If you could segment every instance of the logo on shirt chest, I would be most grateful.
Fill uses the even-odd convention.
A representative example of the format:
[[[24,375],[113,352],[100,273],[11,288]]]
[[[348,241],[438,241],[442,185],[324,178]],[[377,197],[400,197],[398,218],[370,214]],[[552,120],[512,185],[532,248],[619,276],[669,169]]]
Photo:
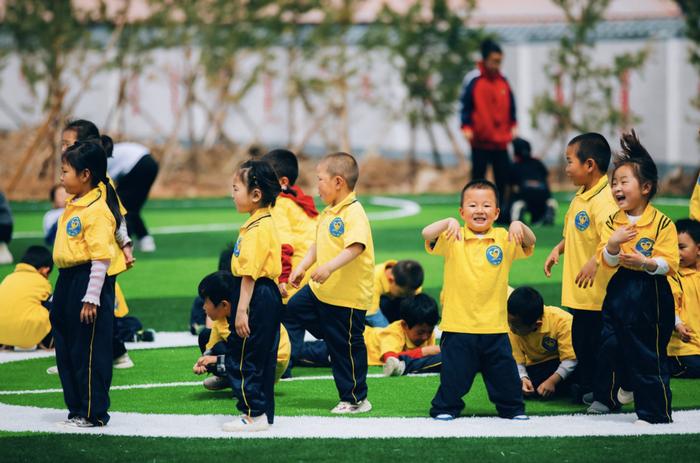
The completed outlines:
[[[544,349],[548,352],[556,352],[558,348],[558,344],[557,340],[548,336],[544,336],[541,343],[543,349]]]
[[[647,238],[642,238],[635,244],[635,250],[647,257],[649,257],[652,255],[654,243],[654,240]]]
[[[576,214],[575,219],[575,224],[576,228],[580,231],[585,231],[589,227],[590,223],[590,219],[586,211],[581,211]]]
[[[502,262],[503,258],[503,251],[499,246],[495,245],[490,245],[486,250],[486,260],[493,265],[498,265]]]
[[[329,233],[334,237],[340,237],[344,233],[345,229],[343,220],[339,217],[335,217],[330,223],[329,228]]]
[[[82,229],[82,225],[79,217],[76,216],[71,218],[68,222],[66,226],[66,231],[69,236],[74,237],[80,233]]]
[[[240,237],[239,236],[234,245],[233,254],[235,257],[239,257],[240,253],[240,249],[242,238]]]

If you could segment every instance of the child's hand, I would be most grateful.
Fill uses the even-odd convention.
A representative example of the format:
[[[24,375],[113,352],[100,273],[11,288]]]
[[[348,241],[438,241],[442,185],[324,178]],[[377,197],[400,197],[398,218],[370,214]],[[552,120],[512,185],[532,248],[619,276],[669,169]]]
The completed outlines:
[[[582,267],[578,275],[576,276],[575,281],[579,288],[585,288],[592,287],[595,277],[597,270],[597,264],[595,259],[591,259]]]
[[[131,243],[121,249],[124,255],[126,263],[127,269],[131,268],[134,264],[136,259],[134,258],[133,253],[133,244]]]
[[[91,303],[85,302],[82,307],[80,314],[80,321],[86,324],[90,324],[94,322],[96,318],[97,309],[96,305]]]
[[[647,261],[647,257],[642,254],[638,252],[633,253],[619,253],[619,264],[629,268],[642,268]]]
[[[555,249],[553,249],[547,258],[544,265],[544,272],[547,278],[551,277],[551,270],[554,265],[558,264],[560,255],[558,248],[557,246]]]
[[[332,272],[330,270],[327,265],[323,264],[325,265],[318,266],[310,276],[311,280],[317,283],[321,284],[325,282],[330,276]]]
[[[288,292],[286,287],[286,283],[280,283],[278,286],[278,288],[280,292],[282,298],[284,298],[288,297]]]
[[[680,324],[676,325],[675,329],[679,336],[682,342],[687,343],[691,341],[692,334],[692,330],[682,323],[678,323]]]
[[[203,374],[207,372],[207,365],[217,362],[217,356],[207,355],[205,356],[201,356],[195,364],[192,371],[196,374]]]
[[[454,238],[458,241],[462,241],[462,229],[459,223],[456,219],[452,218],[447,218],[445,226],[445,238],[449,240]]]
[[[524,239],[524,232],[523,223],[519,221],[514,221],[509,225],[508,236],[508,241],[513,241],[521,247]]]
[[[627,242],[633,239],[637,235],[637,231],[635,227],[631,226],[622,226],[614,231],[607,242],[614,247],[619,247],[623,243]]]
[[[248,322],[248,315],[247,311],[237,310],[235,320],[235,329],[238,336],[242,338],[247,338],[250,334],[250,330]]]
[[[551,377],[550,377],[538,386],[537,391],[538,395],[544,398],[548,398],[555,392],[556,388],[556,381]]]
[[[440,354],[441,350],[439,345],[433,345],[429,346],[426,346],[420,349],[423,356],[435,355]]]
[[[305,270],[299,267],[295,267],[292,271],[289,278],[289,283],[295,288],[299,288],[300,285],[305,275]]]
[[[522,386],[522,390],[523,394],[527,396],[532,395],[535,391],[534,387],[531,381],[528,377],[523,377],[522,379],[521,377]]]

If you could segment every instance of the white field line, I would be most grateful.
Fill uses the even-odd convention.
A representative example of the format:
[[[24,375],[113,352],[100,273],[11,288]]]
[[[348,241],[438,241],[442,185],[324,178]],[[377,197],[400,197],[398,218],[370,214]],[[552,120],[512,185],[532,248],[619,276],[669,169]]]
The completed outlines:
[[[368,213],[369,219],[376,221],[391,220],[410,216],[418,214],[422,208],[415,202],[403,199],[377,196],[369,198],[369,203],[373,205],[398,208],[396,210]],[[203,224],[181,225],[154,227],[149,230],[152,235],[186,234],[204,232],[219,232],[228,231],[233,233],[243,224],[239,223],[215,223],[213,224]],[[43,233],[39,231],[27,231],[13,233],[13,238],[39,238],[43,237]]]
[[[221,430],[221,424],[232,419],[232,415],[203,415],[151,414],[112,412],[109,425],[103,428],[79,429],[62,427],[56,424],[66,418],[67,412],[63,410],[0,404],[0,430],[12,432],[38,432],[128,436],[195,438],[376,438],[418,437],[427,438],[452,437],[557,437],[580,436],[624,436],[674,434],[697,434],[700,429],[700,410],[674,412],[674,423],[665,425],[653,425],[641,426],[632,424],[635,418],[635,414],[539,416],[533,417],[528,421],[514,421],[491,417],[478,417],[462,418],[449,422],[436,421],[429,418],[371,418],[371,411],[366,418],[291,416],[276,417],[274,425],[268,431],[246,434],[227,433]]]

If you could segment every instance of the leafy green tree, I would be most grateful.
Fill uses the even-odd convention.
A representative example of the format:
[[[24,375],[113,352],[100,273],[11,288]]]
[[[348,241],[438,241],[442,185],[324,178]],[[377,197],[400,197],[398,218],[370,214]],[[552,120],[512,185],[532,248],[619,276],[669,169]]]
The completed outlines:
[[[696,69],[698,76],[700,76],[700,3],[696,0],[676,0],[684,15],[685,19],[685,36],[691,43],[689,50],[689,61]],[[700,91],[692,101],[693,106],[700,111]]]

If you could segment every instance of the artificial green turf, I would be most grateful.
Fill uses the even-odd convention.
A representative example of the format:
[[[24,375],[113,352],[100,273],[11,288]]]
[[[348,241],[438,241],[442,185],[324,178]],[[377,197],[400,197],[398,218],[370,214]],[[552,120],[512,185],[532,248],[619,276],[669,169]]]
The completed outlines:
[[[64,435],[20,433],[0,433],[0,450],[3,462],[10,463],[18,462],[47,463],[78,461],[103,462],[167,462],[178,461],[210,463],[214,461],[248,462],[255,461],[314,462],[332,461],[336,463],[366,461],[418,461],[441,462],[455,461],[470,462],[493,461],[512,462],[612,462],[665,462],[672,458],[693,462],[700,453],[700,440],[688,435],[674,435],[627,437],[537,438],[451,438],[430,439],[408,438],[382,439],[303,439],[245,440],[169,439],[111,436]]]

